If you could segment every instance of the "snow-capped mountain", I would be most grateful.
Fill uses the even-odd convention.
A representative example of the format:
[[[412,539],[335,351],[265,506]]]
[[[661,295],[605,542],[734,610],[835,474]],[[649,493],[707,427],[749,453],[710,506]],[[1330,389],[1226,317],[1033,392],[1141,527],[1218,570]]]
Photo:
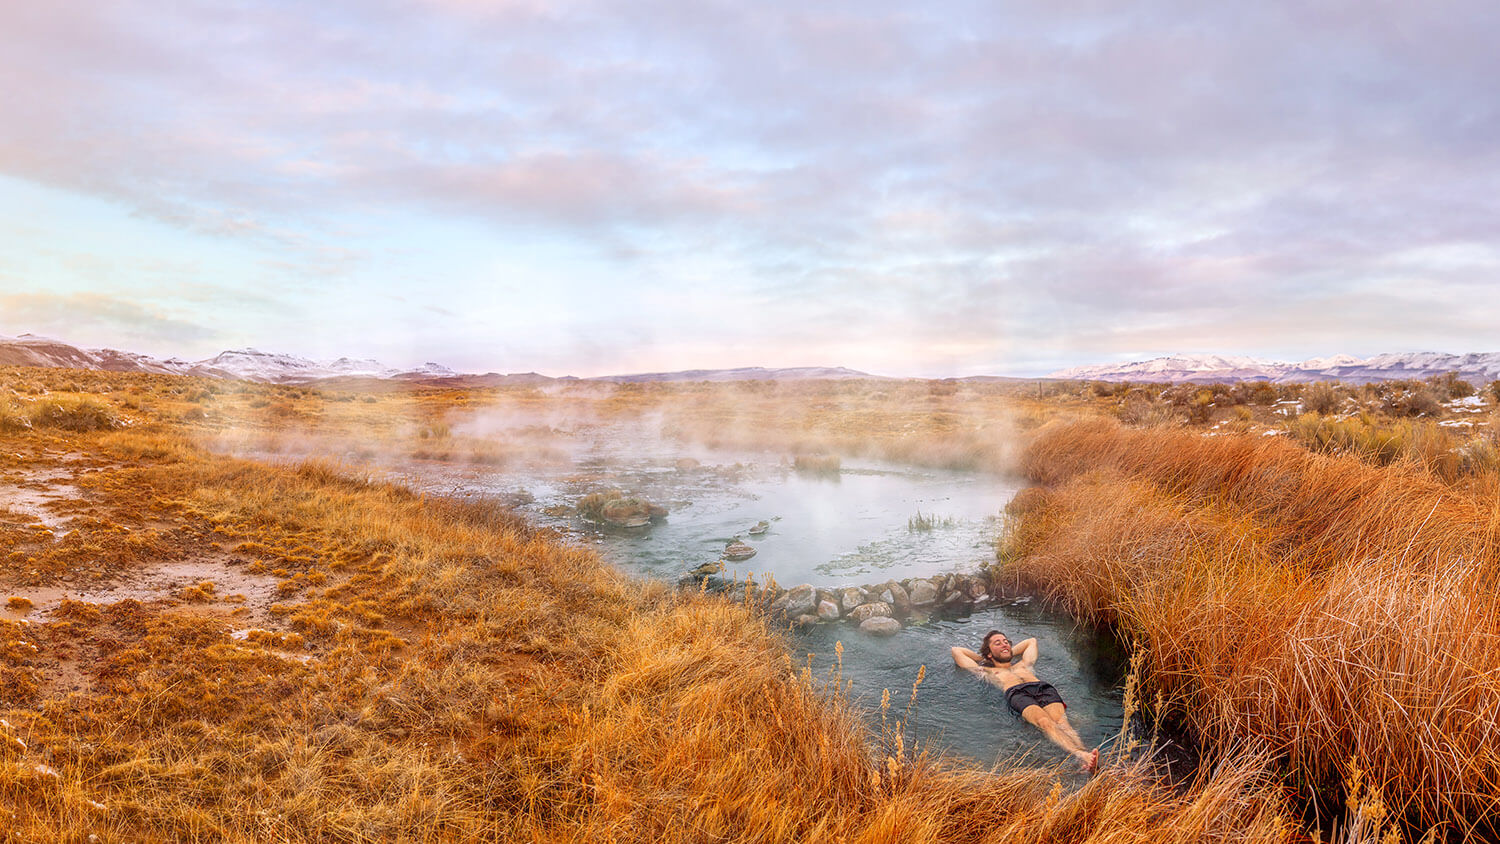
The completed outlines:
[[[185,361],[174,358],[159,360],[142,354],[112,349],[85,349],[54,339],[28,334],[15,337],[0,336],[0,365],[60,367],[79,369],[190,375],[209,377],[232,378],[274,383],[299,383],[336,377],[406,378],[451,377],[457,374],[447,367],[430,362],[411,371],[388,367],[375,360],[342,357],[334,361],[320,362],[293,355],[267,353],[251,348],[226,351],[202,361]]]
[[[230,350],[200,361],[162,360],[131,352],[108,349],[85,349],[54,339],[25,334],[18,337],[0,336],[0,365],[52,367],[187,375],[294,384],[337,379],[389,379],[448,386],[480,386],[530,384],[580,380],[569,376],[554,378],[535,373],[474,375],[461,373],[439,363],[427,362],[410,370],[389,367],[376,360],[343,357],[330,361],[317,361],[296,355],[269,353],[253,348]],[[812,367],[776,369],[751,368],[648,373],[599,377],[590,380],[614,382],[845,379],[878,377],[846,368]]]
[[[746,367],[745,368],[646,373],[597,377],[591,380],[617,382],[696,381],[709,381],[714,382],[756,380],[859,379],[879,377],[843,367],[804,367],[782,368]]]
[[[1293,363],[1243,357],[1201,356],[1172,356],[1137,362],[1076,367],[1055,372],[1045,377],[1067,380],[1083,380],[1204,383],[1261,380],[1280,382],[1306,382],[1324,380],[1363,382],[1411,378],[1423,378],[1456,371],[1462,379],[1478,384],[1500,379],[1500,353],[1458,355],[1432,352],[1380,354],[1367,359],[1342,354]]]

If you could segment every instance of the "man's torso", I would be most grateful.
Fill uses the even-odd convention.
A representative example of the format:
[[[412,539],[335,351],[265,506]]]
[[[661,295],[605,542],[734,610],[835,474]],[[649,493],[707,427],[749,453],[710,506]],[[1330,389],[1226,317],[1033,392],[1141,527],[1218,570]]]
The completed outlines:
[[[979,666],[986,681],[1004,690],[1009,689],[1020,684],[1039,681],[1030,667],[1002,665],[1003,666]]]

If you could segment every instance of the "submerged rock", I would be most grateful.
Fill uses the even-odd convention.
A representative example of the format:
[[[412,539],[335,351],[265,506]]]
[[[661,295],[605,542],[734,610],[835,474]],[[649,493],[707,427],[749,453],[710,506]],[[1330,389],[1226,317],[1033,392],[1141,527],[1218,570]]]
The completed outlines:
[[[880,616],[866,619],[858,625],[861,633],[877,636],[892,636],[902,629],[901,623],[894,618]]]
[[[763,535],[769,530],[770,522],[766,520],[761,520],[754,526],[748,529],[748,533],[751,535]]]

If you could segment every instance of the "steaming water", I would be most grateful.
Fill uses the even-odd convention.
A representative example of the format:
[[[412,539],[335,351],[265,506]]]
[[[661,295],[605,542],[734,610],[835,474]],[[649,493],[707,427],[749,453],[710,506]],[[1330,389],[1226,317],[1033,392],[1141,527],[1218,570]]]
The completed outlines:
[[[973,569],[993,558],[1001,510],[1018,487],[1017,482],[985,475],[854,462],[834,476],[802,475],[777,456],[704,454],[697,466],[672,449],[643,450],[620,440],[598,441],[572,465],[495,471],[473,468],[408,467],[412,484],[447,494],[491,496],[509,500],[530,518],[597,546],[605,557],[632,574],[674,581],[697,565],[718,559],[728,540],[739,537],[757,549],[758,555],[725,571],[741,578],[752,571],[760,582],[769,573],[782,585],[847,586]],[[907,736],[986,765],[1027,754],[1040,764],[1063,761],[1067,756],[1009,713],[1000,691],[954,668],[948,649],[958,643],[976,650],[984,631],[998,627],[1016,641],[1034,635],[1041,644],[1037,675],[1055,685],[1069,704],[1069,719],[1090,747],[1120,731],[1122,660],[1114,643],[1075,629],[1071,621],[1023,603],[930,620],[884,640],[864,636],[849,624],[829,624],[791,637],[793,650],[812,655],[814,670],[824,677],[833,667],[835,642],[843,642],[842,680],[877,725],[882,690],[891,689],[893,716],[905,708],[920,665],[928,666]],[[612,487],[670,508],[666,520],[638,529],[607,529],[562,512],[587,493]],[[908,522],[919,513],[937,520],[931,530],[912,529]],[[748,529],[763,519],[772,523],[765,536],[749,536]]]

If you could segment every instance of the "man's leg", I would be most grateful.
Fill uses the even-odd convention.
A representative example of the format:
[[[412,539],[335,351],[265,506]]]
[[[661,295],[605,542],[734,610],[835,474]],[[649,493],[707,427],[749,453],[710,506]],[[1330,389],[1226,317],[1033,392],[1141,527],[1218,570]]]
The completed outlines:
[[[1097,769],[1098,750],[1084,751],[1084,745],[1076,731],[1067,720],[1065,705],[1061,702],[1056,702],[1045,705],[1044,710],[1045,714],[1051,718],[1061,732],[1070,738],[1072,746],[1076,747],[1087,755],[1087,760],[1076,751],[1075,755],[1090,773]]]
[[[1048,739],[1073,755],[1088,772],[1093,773],[1097,764],[1097,751],[1091,753],[1083,748],[1075,733],[1063,731],[1054,719],[1040,706],[1034,704],[1023,710],[1022,717],[1042,732]]]
[[[1082,749],[1083,743],[1076,731],[1067,720],[1065,705],[1059,701],[1045,705],[1044,711],[1058,726],[1064,733],[1071,737],[1073,743]]]

